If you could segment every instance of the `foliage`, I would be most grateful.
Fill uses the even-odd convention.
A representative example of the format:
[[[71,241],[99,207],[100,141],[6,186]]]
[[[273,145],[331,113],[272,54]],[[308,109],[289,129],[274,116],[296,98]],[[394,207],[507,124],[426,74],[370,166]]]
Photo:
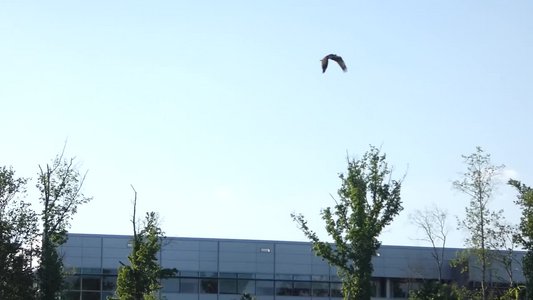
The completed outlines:
[[[391,170],[385,161],[386,155],[380,153],[379,149],[372,147],[360,160],[348,160],[348,167],[347,174],[340,174],[341,187],[338,191],[339,200],[333,209],[329,207],[321,211],[322,218],[325,222],[326,231],[333,240],[333,245],[320,240],[316,233],[309,228],[303,215],[292,214],[292,217],[306,236],[311,240],[315,253],[337,267],[339,276],[343,283],[343,292],[345,299],[357,299],[366,300],[371,298],[371,277],[373,269],[371,259],[376,253],[381,244],[377,239],[384,227],[390,224],[395,216],[403,209],[400,196],[401,180],[391,180]]]
[[[443,283],[439,281],[425,281],[422,285],[418,290],[414,290],[410,292],[408,299],[413,300],[452,300],[468,298],[468,296],[471,296],[467,290],[459,287],[455,284]]]
[[[444,260],[444,252],[446,245],[446,241],[448,234],[447,219],[448,213],[445,211],[435,206],[424,210],[416,210],[410,217],[412,223],[414,223],[419,228],[423,230],[424,237],[420,239],[430,243],[432,247],[432,257],[434,258],[438,273],[438,280],[441,281],[442,277],[442,272]]]
[[[116,299],[123,300],[148,300],[157,299],[156,293],[161,288],[160,279],[175,276],[178,270],[174,269],[162,269],[158,263],[157,254],[161,248],[161,241],[163,238],[163,232],[159,226],[158,215],[154,212],[146,213],[144,225],[140,231],[137,230],[136,223],[136,194],[135,192],[134,208],[134,212],[132,221],[134,234],[131,245],[133,250],[128,257],[130,265],[124,265],[120,267],[117,280]]]
[[[503,295],[502,295],[497,299],[502,300],[516,300],[523,299],[525,292],[524,286],[520,286],[522,285],[518,286],[512,287],[506,290]]]
[[[453,182],[453,186],[458,190],[468,195],[470,198],[469,206],[465,208],[466,215],[464,219],[459,222],[459,226],[467,231],[469,235],[466,240],[466,246],[471,248],[471,252],[476,257],[479,262],[481,270],[481,289],[482,299],[486,299],[487,285],[487,271],[490,264],[490,249],[498,243],[497,226],[498,220],[503,219],[502,211],[491,211],[488,206],[496,182],[496,178],[503,166],[496,166],[491,163],[490,154],[485,154],[481,147],[477,147],[476,152],[467,156],[463,155],[464,162],[468,168],[461,179]]]
[[[255,300],[255,296],[254,298],[251,294],[247,293],[243,293],[245,294],[242,294],[240,300]]]
[[[533,299],[533,189],[527,186],[519,181],[511,179],[508,183],[516,188],[518,192],[518,198],[515,202],[521,207],[522,211],[519,227],[519,232],[516,236],[518,240],[527,251],[527,252],[522,261],[523,267],[523,271],[526,281],[526,296],[529,300]]]
[[[60,255],[57,252],[57,247],[64,243],[67,238],[67,231],[70,226],[70,221],[76,212],[79,205],[86,203],[92,199],[84,196],[81,191],[86,174],[82,176],[74,165],[74,159],[67,160],[63,158],[63,153],[56,157],[52,164],[45,167],[38,166],[40,169],[37,186],[40,192],[40,199],[43,206],[41,215],[42,223],[41,250],[40,265],[37,273],[39,281],[39,290],[41,299],[46,300],[56,299],[62,288],[62,263]]]
[[[31,261],[34,251],[33,245],[37,237],[37,216],[35,212],[29,208],[29,204],[17,198],[25,194],[25,185],[27,180],[23,178],[16,178],[14,172],[11,168],[1,167],[0,170],[0,299],[35,299],[35,290],[33,287],[33,272]]]
[[[481,291],[469,289],[456,283],[444,283],[437,281],[427,281],[423,283],[421,288],[417,290],[411,291],[408,299],[413,300],[478,300],[482,299]],[[500,298],[503,299],[508,299],[510,300],[515,298]],[[496,299],[495,297],[490,299]]]

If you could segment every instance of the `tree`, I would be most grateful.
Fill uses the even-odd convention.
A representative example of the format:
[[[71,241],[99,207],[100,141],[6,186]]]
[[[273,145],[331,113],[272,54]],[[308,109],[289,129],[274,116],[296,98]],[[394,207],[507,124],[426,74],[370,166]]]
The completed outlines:
[[[138,230],[136,223],[136,207],[137,193],[134,188],[135,196],[132,222],[133,228],[132,250],[128,258],[130,265],[124,265],[119,268],[116,293],[117,299],[122,300],[148,300],[157,299],[156,292],[160,290],[161,286],[160,281],[163,278],[168,278],[176,275],[177,269],[164,269],[159,265],[156,255],[161,250],[161,241],[163,238],[163,232],[159,226],[158,215],[154,212],[146,213],[144,224],[141,230]]]
[[[14,172],[11,168],[1,167],[0,170],[0,299],[35,299],[35,290],[33,286],[34,275],[33,277],[32,259],[34,252],[34,244],[36,241],[38,231],[37,226],[38,217],[34,211],[30,209],[29,204],[19,198],[25,194],[25,187],[27,180],[24,178],[16,178]]]
[[[503,218],[502,211],[491,211],[488,205],[493,193],[497,177],[504,165],[496,166],[491,163],[490,154],[485,154],[481,147],[477,147],[476,152],[467,156],[462,156],[467,167],[467,169],[460,180],[455,180],[453,183],[454,188],[468,195],[470,198],[469,206],[465,208],[466,215],[464,219],[459,222],[459,227],[464,229],[468,232],[468,236],[465,242],[466,246],[470,248],[471,252],[477,259],[480,265],[481,273],[481,291],[482,299],[485,300],[487,296],[487,271],[490,264],[490,245],[496,244],[496,229],[494,228],[498,220]]]
[[[494,225],[495,229],[494,233],[496,237],[496,243],[490,247],[500,250],[493,251],[494,259],[501,264],[505,272],[505,278],[497,274],[496,275],[501,279],[509,281],[509,287],[512,288],[515,286],[514,275],[514,271],[517,265],[521,265],[520,261],[515,254],[515,250],[519,246],[519,242],[517,238],[518,231],[518,227],[509,223],[504,220],[496,220]]]
[[[435,206],[424,210],[416,210],[411,216],[411,222],[424,232],[424,237],[420,239],[430,243],[432,247],[432,257],[434,258],[438,273],[438,281],[442,282],[442,272],[444,260],[444,252],[446,245],[446,241],[449,231],[447,221],[448,212]]]
[[[87,172],[82,176],[74,165],[74,159],[65,159],[62,153],[55,158],[51,165],[47,164],[44,168],[39,166],[40,171],[38,175],[38,179],[37,186],[40,192],[40,199],[43,206],[41,215],[42,223],[41,246],[40,264],[37,273],[39,281],[39,291],[41,299],[46,300],[56,299],[62,289],[63,278],[62,275],[62,263],[61,258],[57,251],[57,247],[66,242],[67,236],[67,231],[70,226],[70,221],[76,212],[79,205],[89,202],[92,199],[84,196],[81,191]]]
[[[386,155],[380,153],[379,149],[372,147],[360,160],[348,159],[347,174],[340,174],[341,186],[338,192],[339,199],[334,208],[328,207],[320,212],[327,232],[333,240],[333,244],[321,241],[315,232],[308,227],[307,222],[303,215],[292,214],[293,219],[308,239],[312,242],[315,253],[337,267],[339,276],[342,281],[342,288],[345,299],[369,300],[372,293],[371,277],[373,270],[372,260],[381,244],[377,238],[385,227],[391,223],[393,219],[402,209],[400,193],[402,180],[391,180],[391,171],[386,162]]]
[[[519,181],[511,179],[508,184],[516,188],[518,192],[518,199],[514,202],[521,207],[522,211],[519,227],[519,233],[516,235],[518,240],[527,251],[522,262],[524,276],[526,280],[526,299],[533,300],[533,188],[527,186]]]

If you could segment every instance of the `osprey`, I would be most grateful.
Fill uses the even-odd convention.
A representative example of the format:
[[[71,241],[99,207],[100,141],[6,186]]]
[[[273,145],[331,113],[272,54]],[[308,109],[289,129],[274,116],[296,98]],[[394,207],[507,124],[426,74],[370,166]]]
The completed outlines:
[[[335,54],[330,54],[326,56],[325,56],[321,61],[323,73],[326,71],[328,64],[328,60],[330,59],[336,61],[344,72],[348,71],[346,65],[341,57]]]

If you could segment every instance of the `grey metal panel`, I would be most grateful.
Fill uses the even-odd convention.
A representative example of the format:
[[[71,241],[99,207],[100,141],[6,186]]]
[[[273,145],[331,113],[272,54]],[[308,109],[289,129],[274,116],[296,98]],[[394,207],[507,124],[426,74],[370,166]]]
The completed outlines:
[[[75,246],[80,247],[82,246],[82,242],[83,238],[78,236],[69,235],[66,244],[68,244],[70,246]]]
[[[80,266],[84,268],[100,268],[101,266],[101,260],[98,258],[82,258]]]
[[[82,247],[62,247],[59,249],[59,253],[62,253],[66,256],[80,256],[81,258],[83,249]]]
[[[279,254],[279,252],[276,256],[276,263],[281,263],[279,264],[288,263],[307,264],[311,265],[311,256],[307,255],[289,254]]]
[[[177,261],[177,269],[180,271],[199,271],[200,269],[199,262],[197,261]]]
[[[221,261],[219,265],[219,272],[226,272],[247,273],[252,273],[256,272],[256,264],[252,262],[229,262]]]
[[[163,268],[177,268],[179,271],[180,262],[179,260],[169,259],[162,259],[160,263]]]
[[[199,295],[195,293],[193,294],[189,294],[181,293],[183,294],[178,294],[180,295],[179,300],[198,300]]]
[[[256,257],[256,261],[259,263],[273,263],[274,261],[274,253],[258,253]]]
[[[203,251],[212,251],[217,252],[218,250],[218,242],[216,241],[200,241],[199,245],[200,249],[198,250]]]
[[[94,247],[84,247],[82,250],[82,256],[87,257],[91,257],[95,258],[97,257],[101,257],[101,253],[102,249],[101,247],[96,248]]]
[[[103,253],[102,253],[104,258],[107,257],[127,258],[127,256],[131,253],[131,249],[129,248],[104,248],[102,249]]]
[[[162,258],[164,259],[168,259],[189,260],[196,260],[196,261],[200,260],[200,253],[197,251],[172,251],[174,252],[168,251],[163,251],[162,254]]]
[[[115,238],[105,237],[102,240],[102,245],[104,249],[111,248],[128,248],[128,244],[131,240],[131,238],[127,237],[119,237]]]
[[[240,300],[241,296],[242,295],[228,294],[220,294],[218,300]]]
[[[256,268],[256,272],[261,273],[273,273],[274,271],[274,266],[273,264],[263,263],[257,263]]]
[[[84,237],[82,240],[82,246],[85,247],[101,247],[102,239],[101,237]]]
[[[168,238],[166,239],[165,239],[162,245],[162,249],[165,251],[199,251],[200,249],[200,242],[196,240],[184,240],[176,238]]]
[[[201,260],[199,263],[199,270],[202,271],[214,271],[214,272],[218,271],[218,266],[217,261],[207,260]]]
[[[330,269],[329,265],[311,265],[311,272],[312,274],[321,275],[325,275],[329,274],[330,270]]]
[[[176,293],[175,293],[162,293],[162,299],[171,300],[180,300],[185,298],[181,297],[182,294]]]
[[[80,256],[75,256],[66,255],[63,259],[63,263],[65,267],[77,267],[81,266],[82,257]]]
[[[200,294],[198,299],[201,300],[217,300],[217,294]]]
[[[226,252],[244,252],[255,253],[259,251],[258,249],[259,245],[255,243],[245,242],[225,241],[221,241],[220,244],[220,251],[221,253]]]
[[[299,274],[312,274],[311,271],[311,266],[308,264],[279,264],[277,265],[276,266],[276,273]]]
[[[124,263],[125,264],[129,264],[129,262],[127,259],[111,258],[103,258],[102,261],[102,268],[117,268],[121,266],[120,262]]]
[[[203,251],[203,250],[199,252],[199,259],[202,260],[217,260],[218,256],[218,252],[216,251]]]
[[[245,252],[230,252],[224,251],[226,252],[220,252],[219,257],[220,261],[232,261],[236,262],[241,261],[251,261],[255,262],[257,257],[257,255],[255,252],[251,253]]]
[[[303,255],[312,253],[312,249],[310,245],[311,244],[306,244],[286,243],[280,243],[276,244],[276,250],[278,254],[303,254]]]

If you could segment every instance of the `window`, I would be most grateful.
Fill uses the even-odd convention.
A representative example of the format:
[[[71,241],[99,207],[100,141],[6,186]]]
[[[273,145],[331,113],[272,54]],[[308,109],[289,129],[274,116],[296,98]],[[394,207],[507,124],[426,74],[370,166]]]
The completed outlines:
[[[275,285],[276,287],[276,295],[285,296],[289,296],[293,295],[293,288],[292,281],[276,281]]]
[[[63,299],[68,300],[79,300],[80,298],[80,292],[78,291],[76,292],[66,292],[64,297],[66,297]]]
[[[329,283],[327,282],[313,282],[312,285],[312,296],[315,297],[328,297],[329,295]]]
[[[200,293],[212,294],[216,294],[218,291],[218,280],[215,278],[204,278],[200,279]]]
[[[393,280],[392,284],[393,290],[393,297],[398,298],[406,298],[408,294],[408,283],[404,281],[397,280]]]
[[[309,297],[311,294],[311,282],[300,282],[296,281],[295,283],[294,281],[293,294],[295,296],[304,296]]]
[[[220,294],[238,294],[237,289],[237,280],[235,279],[219,279],[219,290]]]
[[[190,278],[184,278],[180,279],[180,287],[179,289],[181,293],[198,293],[198,279]]]
[[[253,280],[243,279],[239,279],[237,282],[237,293],[242,295],[242,294],[246,293],[251,294],[255,294],[255,281]]]
[[[67,276],[65,279],[66,289],[71,290],[80,290],[81,288],[81,280],[79,276]]]
[[[103,279],[102,285],[102,289],[105,291],[114,291],[116,287],[117,276],[104,276]]]
[[[331,283],[331,286],[330,291],[331,297],[343,297],[342,292],[342,287],[341,283]]]
[[[100,297],[100,292],[82,292],[82,299],[87,300],[101,300]]]
[[[85,290],[99,291],[101,289],[100,285],[101,279],[101,277],[91,276],[86,276],[82,277],[82,289]]]
[[[179,279],[177,278],[167,278],[161,280],[162,287],[162,291],[165,292],[179,292]]]
[[[372,297],[386,297],[386,293],[387,283],[385,278],[373,278],[372,283],[372,289],[373,287],[372,293]]]
[[[269,280],[260,280],[256,281],[256,295],[260,295],[271,296],[274,294],[274,282]]]

